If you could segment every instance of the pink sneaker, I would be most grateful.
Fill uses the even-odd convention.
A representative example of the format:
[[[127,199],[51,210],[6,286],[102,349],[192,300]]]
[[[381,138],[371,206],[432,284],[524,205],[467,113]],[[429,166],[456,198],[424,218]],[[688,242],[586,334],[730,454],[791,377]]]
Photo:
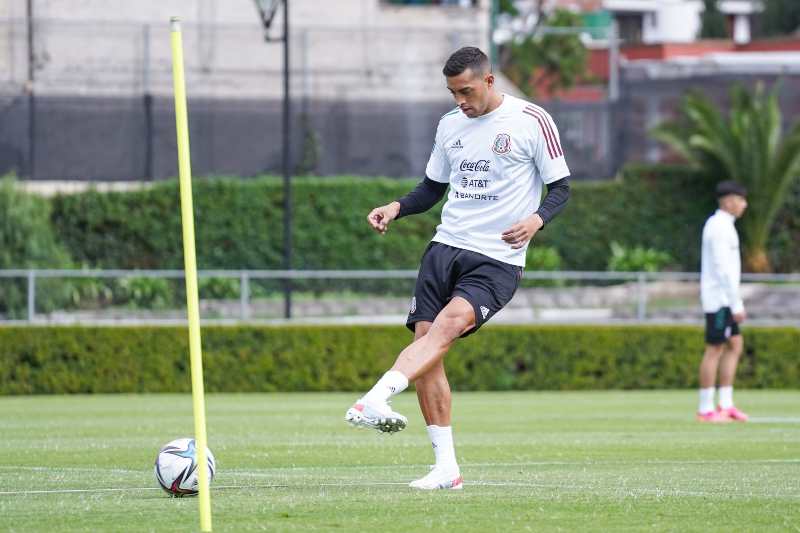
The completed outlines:
[[[749,418],[747,414],[739,410],[734,406],[725,409],[718,407],[716,412],[726,416],[730,419],[735,421],[746,422]]]
[[[710,411],[705,413],[697,413],[696,417],[697,421],[709,423],[728,423],[732,421],[724,412],[720,411]]]

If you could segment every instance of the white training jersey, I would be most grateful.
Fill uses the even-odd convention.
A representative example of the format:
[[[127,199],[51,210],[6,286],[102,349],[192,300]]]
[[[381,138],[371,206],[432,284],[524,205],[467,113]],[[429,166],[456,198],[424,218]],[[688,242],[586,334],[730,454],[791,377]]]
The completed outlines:
[[[724,307],[730,307],[733,314],[741,312],[744,308],[739,291],[741,272],[741,264],[739,238],[734,224],[735,216],[719,208],[705,223],[702,234],[701,265],[701,301],[704,313],[714,313]]]
[[[438,125],[433,150],[426,168],[426,176],[432,180],[449,184],[448,198],[442,212],[442,219],[433,240],[455,247],[474,251],[509,264],[524,266],[527,247],[515,250],[501,239],[501,234],[519,221],[532,215],[539,207],[543,186],[569,175],[557,128],[549,114],[540,107],[505,93],[501,105],[490,113],[470,119],[457,108],[443,116]]]

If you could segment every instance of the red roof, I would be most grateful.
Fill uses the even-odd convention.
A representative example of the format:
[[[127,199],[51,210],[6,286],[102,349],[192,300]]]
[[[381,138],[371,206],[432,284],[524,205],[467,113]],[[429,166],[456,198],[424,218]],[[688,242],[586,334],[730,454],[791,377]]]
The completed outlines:
[[[665,60],[681,56],[700,57],[710,53],[727,52],[741,52],[800,51],[800,38],[780,38],[782,39],[759,40],[738,46],[730,40],[705,40],[688,43],[668,43],[628,45],[621,47],[620,55],[629,61],[642,60]],[[608,49],[594,49],[589,51],[588,68],[591,75],[602,80],[608,80]]]
[[[800,51],[800,38],[782,38],[778,39],[759,40],[738,46],[730,40],[705,40],[689,43],[671,43],[628,45],[621,47],[620,55],[629,61],[644,60],[666,60],[677,57],[700,57],[712,53],[725,52],[729,53],[744,52],[773,52]],[[579,85],[567,91],[550,92],[547,80],[540,82],[540,99],[545,100],[556,98],[563,101],[580,102],[604,100],[609,70],[607,49],[591,49],[587,60],[588,68],[588,79],[597,80],[595,85]]]

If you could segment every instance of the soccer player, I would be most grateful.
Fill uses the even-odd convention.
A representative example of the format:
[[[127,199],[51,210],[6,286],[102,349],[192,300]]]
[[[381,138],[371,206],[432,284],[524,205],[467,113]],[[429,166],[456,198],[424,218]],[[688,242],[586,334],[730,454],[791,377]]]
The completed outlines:
[[[391,409],[387,401],[414,381],[420,406],[434,450],[436,464],[428,474],[409,485],[419,489],[462,489],[462,478],[455,454],[451,426],[451,393],[442,358],[456,340],[474,333],[510,301],[521,279],[528,244],[537,232],[562,210],[569,196],[568,169],[555,123],[541,107],[497,91],[487,56],[476,47],[463,47],[451,55],[443,69],[446,85],[458,106],[441,117],[424,179],[406,196],[369,212],[368,224],[383,235],[393,220],[430,209],[449,191],[437,231],[423,255],[406,325],[413,331],[415,340],[400,353],[391,369],[380,378],[375,386],[348,410],[344,419],[353,425],[391,433],[404,429],[408,419]],[[540,204],[543,186],[548,192]]]
[[[705,223],[702,234],[701,275],[701,302],[706,317],[705,350],[699,372],[700,386],[697,419],[702,422],[721,423],[747,420],[747,415],[735,407],[733,401],[733,384],[737,366],[743,347],[743,339],[738,325],[745,320],[746,314],[739,290],[741,267],[738,233],[734,225],[735,220],[741,217],[747,207],[746,192],[744,187],[734,181],[723,181],[718,184],[716,190],[719,208]],[[719,369],[719,403],[715,410],[714,402],[715,383]]]

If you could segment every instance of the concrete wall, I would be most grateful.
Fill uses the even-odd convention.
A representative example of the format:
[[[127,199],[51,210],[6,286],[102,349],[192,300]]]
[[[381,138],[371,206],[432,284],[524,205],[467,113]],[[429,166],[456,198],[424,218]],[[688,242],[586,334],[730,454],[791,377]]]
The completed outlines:
[[[140,93],[169,94],[171,90],[171,57],[167,24],[171,15],[180,15],[183,21],[187,81],[190,93],[206,97],[235,98],[279,97],[282,92],[282,50],[280,44],[267,44],[255,4],[249,0],[34,0],[36,89],[39,94],[127,95]],[[458,47],[468,44],[486,48],[488,36],[488,0],[483,0],[477,8],[426,6],[393,6],[378,0],[291,0],[291,60],[295,81],[292,91],[319,98],[366,100],[445,100],[448,96],[441,83],[441,66],[449,54]],[[0,82],[9,91],[22,87],[27,79],[28,58],[25,0],[6,0],[0,13],[0,72],[8,73]],[[283,9],[279,9],[270,35],[280,37]]]

